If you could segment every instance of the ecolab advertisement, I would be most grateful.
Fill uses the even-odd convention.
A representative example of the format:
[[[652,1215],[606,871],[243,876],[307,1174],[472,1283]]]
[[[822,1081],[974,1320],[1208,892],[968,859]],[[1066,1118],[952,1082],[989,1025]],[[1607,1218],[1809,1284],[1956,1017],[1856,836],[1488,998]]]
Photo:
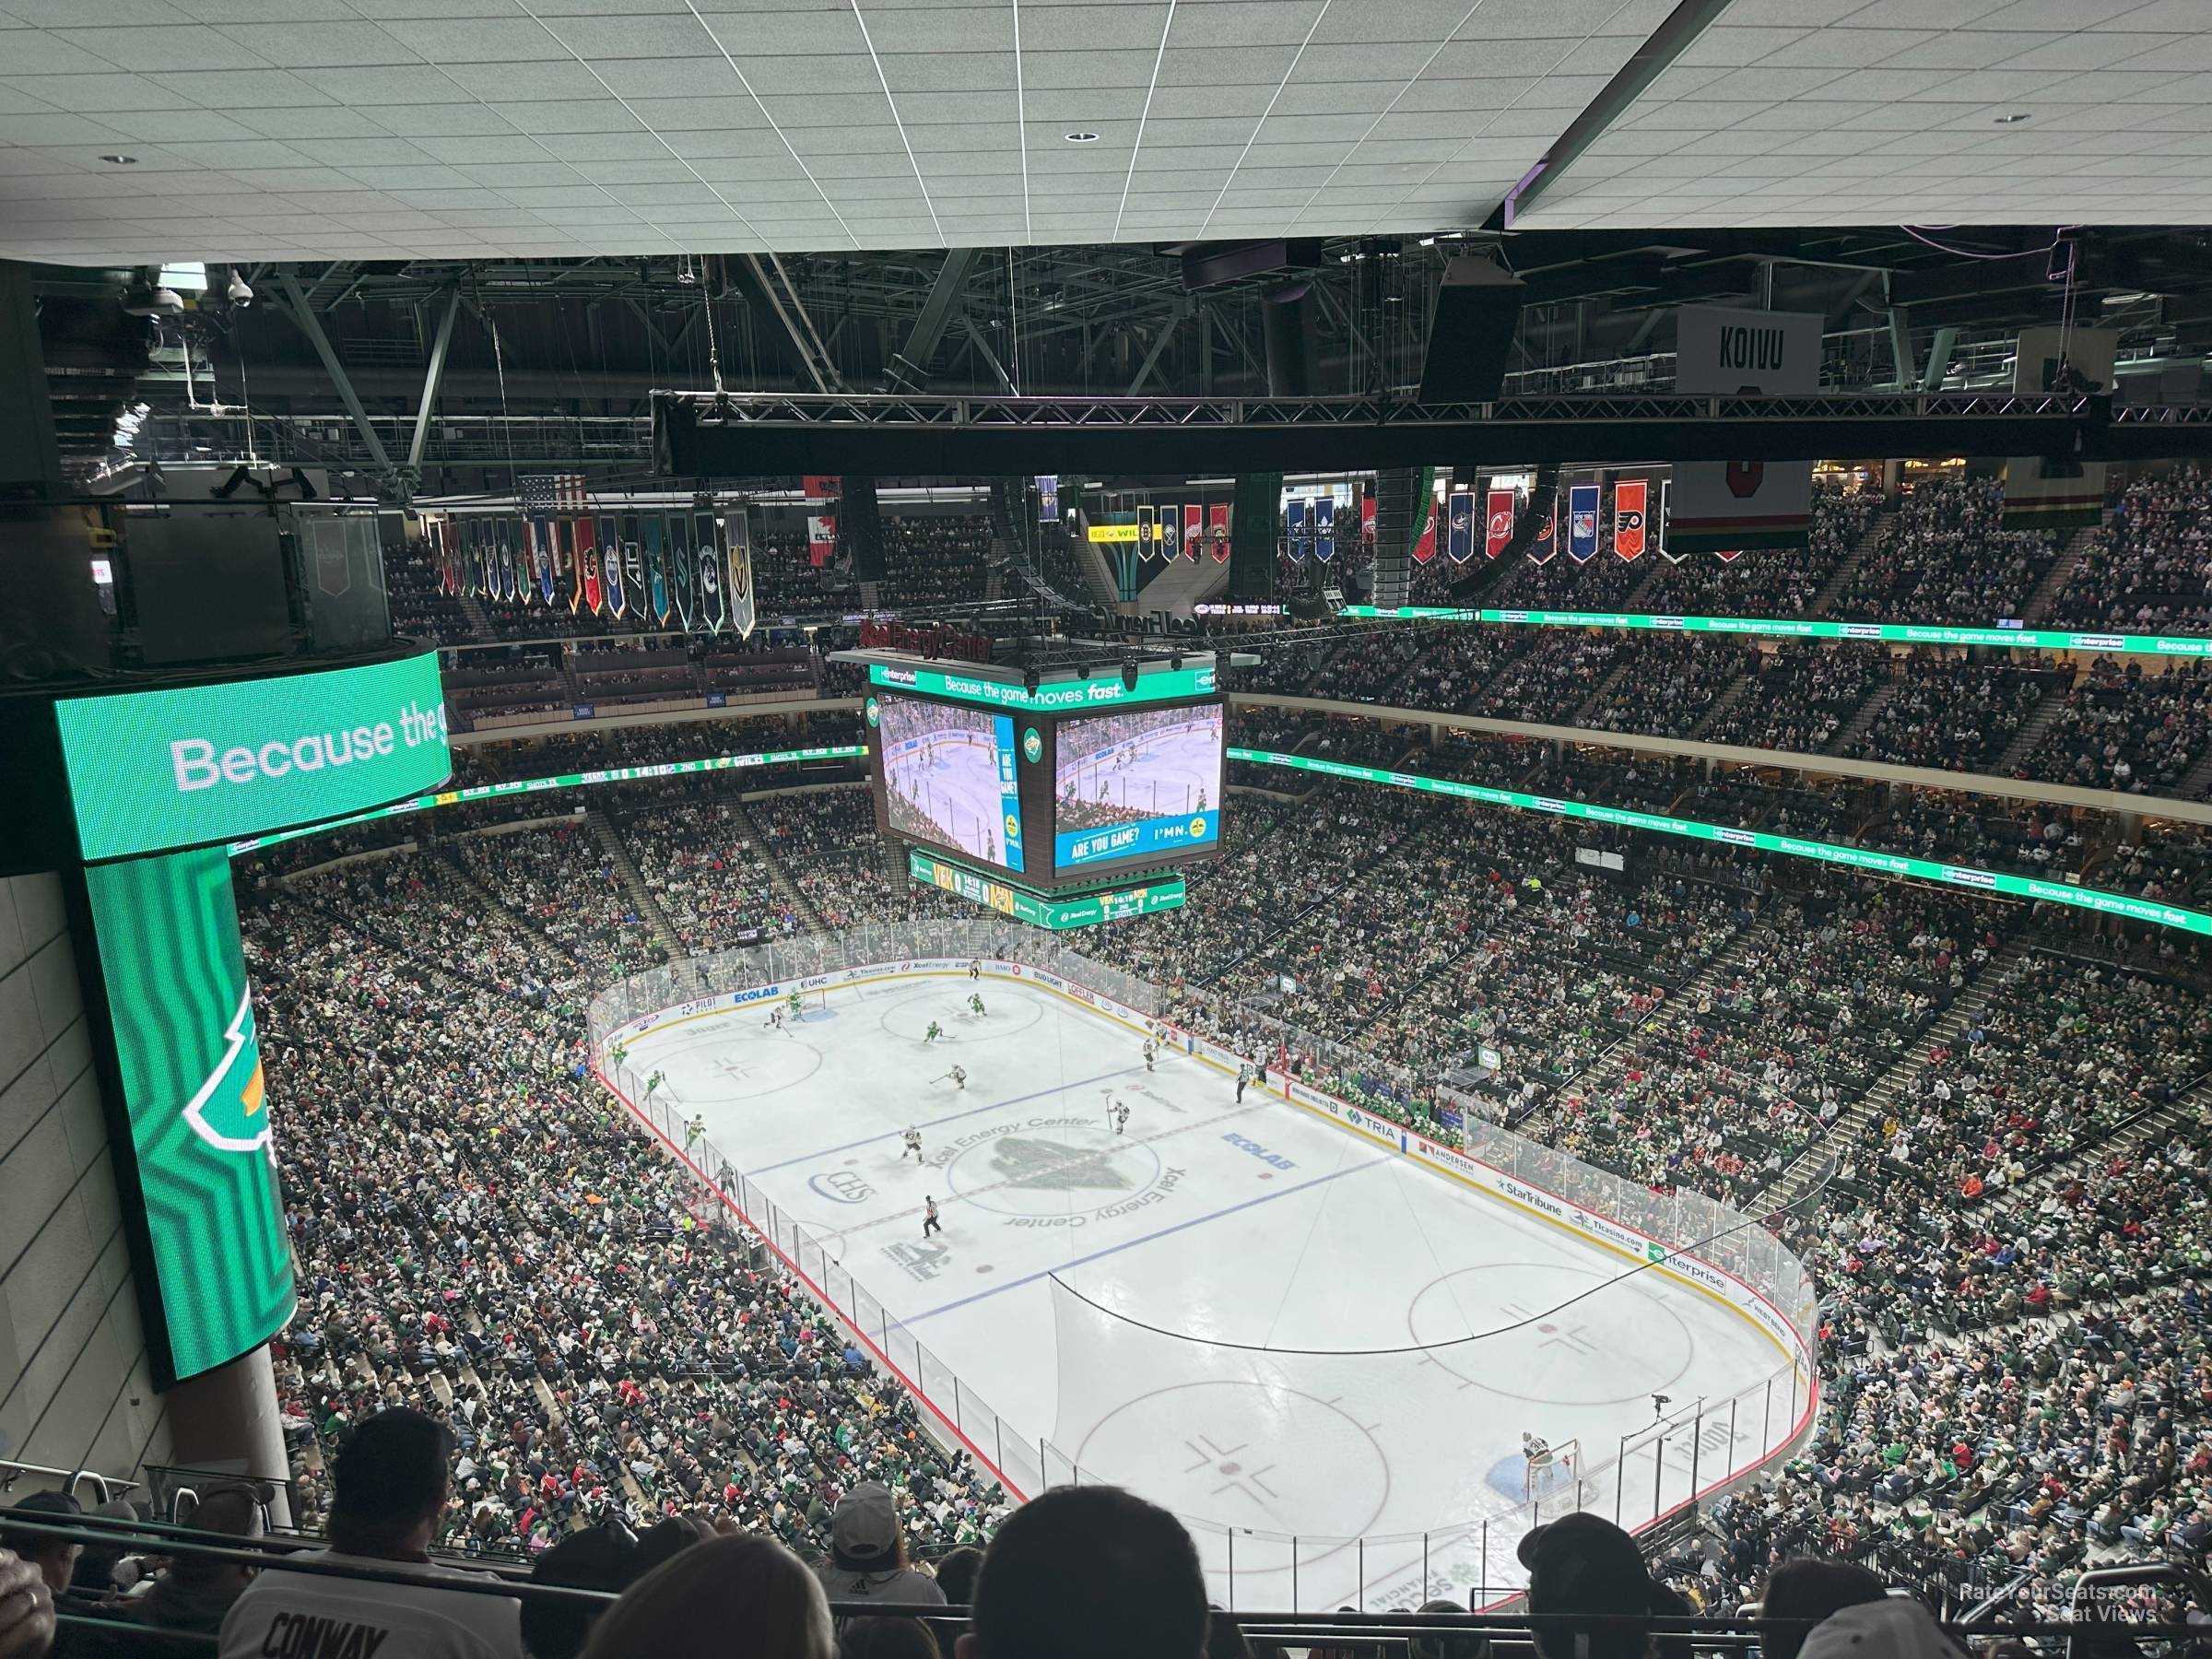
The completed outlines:
[[[347,814],[430,790],[451,774],[446,716],[435,652],[402,660],[320,672],[175,688],[63,700],[54,706],[83,856],[89,861],[230,840]]]

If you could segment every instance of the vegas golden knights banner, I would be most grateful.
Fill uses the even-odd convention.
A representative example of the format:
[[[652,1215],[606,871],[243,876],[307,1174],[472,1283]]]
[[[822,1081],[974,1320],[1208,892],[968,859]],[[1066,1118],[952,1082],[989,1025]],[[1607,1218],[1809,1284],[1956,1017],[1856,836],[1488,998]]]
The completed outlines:
[[[757,625],[757,607],[747,511],[741,507],[725,514],[722,523],[727,547],[727,598],[731,626],[741,639],[748,639]]]

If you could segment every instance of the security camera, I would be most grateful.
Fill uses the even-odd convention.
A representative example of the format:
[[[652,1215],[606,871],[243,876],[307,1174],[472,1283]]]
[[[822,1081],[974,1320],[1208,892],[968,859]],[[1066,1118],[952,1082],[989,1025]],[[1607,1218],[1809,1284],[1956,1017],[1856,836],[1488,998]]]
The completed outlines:
[[[124,310],[128,314],[140,317],[181,316],[184,310],[182,300],[174,289],[165,287],[140,287],[128,291],[124,298]]]
[[[253,291],[241,274],[233,269],[227,290],[229,300],[241,308],[250,307],[254,298]]]

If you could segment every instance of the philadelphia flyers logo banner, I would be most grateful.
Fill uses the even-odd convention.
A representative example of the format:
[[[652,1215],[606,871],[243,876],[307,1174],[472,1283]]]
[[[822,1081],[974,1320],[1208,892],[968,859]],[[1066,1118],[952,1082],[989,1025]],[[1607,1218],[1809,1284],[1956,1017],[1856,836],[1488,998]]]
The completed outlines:
[[[1622,559],[1632,561],[1645,551],[1647,538],[1646,521],[1647,480],[1622,480],[1615,486],[1614,548]]]

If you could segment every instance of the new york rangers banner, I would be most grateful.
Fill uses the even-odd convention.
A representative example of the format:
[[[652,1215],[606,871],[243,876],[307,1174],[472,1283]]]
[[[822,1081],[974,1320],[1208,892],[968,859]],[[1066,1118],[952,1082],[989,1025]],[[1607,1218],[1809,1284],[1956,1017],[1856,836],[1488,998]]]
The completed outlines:
[[[1208,504],[1208,538],[1212,545],[1213,557],[1217,562],[1226,562],[1230,557],[1230,507],[1226,503]]]
[[[1038,517],[1040,523],[1058,523],[1060,518],[1058,478],[1056,475],[1041,475],[1034,477],[1038,499]]]
[[[722,524],[727,547],[727,594],[731,625],[741,639],[749,638],[758,621],[747,511],[740,507],[725,514]]]
[[[573,521],[574,555],[582,606],[595,615],[603,614],[604,592],[602,585],[600,558],[596,543],[595,525],[593,517],[583,516]]]
[[[1471,559],[1474,549],[1474,534],[1473,520],[1475,498],[1472,491],[1452,491],[1447,498],[1447,518],[1446,552],[1453,563],[1465,563]]]
[[[1205,526],[1205,509],[1201,504],[1192,503],[1184,506],[1182,546],[1186,559],[1196,560],[1201,558],[1206,538]]]
[[[603,544],[600,558],[607,613],[618,618],[625,617],[629,596],[626,591],[624,562],[618,522],[612,518],[602,518],[599,526]]]
[[[1309,537],[1306,527],[1307,502],[1304,498],[1293,497],[1285,505],[1285,534],[1288,558],[1294,563],[1302,563],[1306,557]]]
[[[1614,494],[1614,549],[1623,560],[1632,561],[1642,554],[1646,546],[1646,507],[1648,481],[1641,479],[1618,481]]]
[[[809,559],[812,566],[818,569],[828,565],[834,552],[837,532],[835,516],[811,515],[807,518]]]
[[[680,625],[686,631],[692,626],[696,569],[690,543],[688,516],[674,513],[664,522],[670,590]]]
[[[1599,519],[1602,489],[1597,484],[1573,485],[1570,489],[1569,535],[1569,553],[1576,562],[1586,562],[1597,554],[1599,543]]]
[[[644,515],[641,528],[646,571],[646,590],[649,599],[649,608],[656,623],[665,626],[670,614],[670,596],[662,540],[663,519],[656,512]]]
[[[1698,395],[1806,395],[1818,391],[1824,319],[1818,313],[1777,312],[1710,306],[1685,306],[1677,313],[1677,392]],[[1724,547],[1803,546],[1807,538],[1811,507],[1812,461],[1754,462],[1706,461],[1677,463],[1668,501],[1670,526],[1665,539],[1677,556]]]
[[[1528,550],[1528,557],[1532,561],[1541,564],[1548,563],[1558,551],[1558,493],[1556,488],[1547,495],[1540,506],[1533,509],[1537,514],[1536,529]]]
[[[1175,504],[1169,504],[1159,509],[1159,547],[1161,558],[1168,560],[1177,559],[1181,553],[1180,529],[1182,519],[1181,507]]]
[[[1511,489],[1492,488],[1488,493],[1485,540],[1485,557],[1495,560],[1511,543],[1514,528],[1515,493]]]
[[[1316,561],[1325,563],[1332,559],[1335,549],[1334,524],[1335,502],[1332,495],[1314,498],[1312,505],[1313,536],[1313,549]]]
[[[701,513],[694,519],[697,547],[698,583],[701,614],[712,634],[718,634],[726,618],[724,568],[719,540],[719,521],[712,515]]]
[[[1437,552],[1437,500],[1435,494],[1435,476],[1432,468],[1422,470],[1414,508],[1418,522],[1413,527],[1412,556],[1416,562],[1424,565],[1432,560]]]

